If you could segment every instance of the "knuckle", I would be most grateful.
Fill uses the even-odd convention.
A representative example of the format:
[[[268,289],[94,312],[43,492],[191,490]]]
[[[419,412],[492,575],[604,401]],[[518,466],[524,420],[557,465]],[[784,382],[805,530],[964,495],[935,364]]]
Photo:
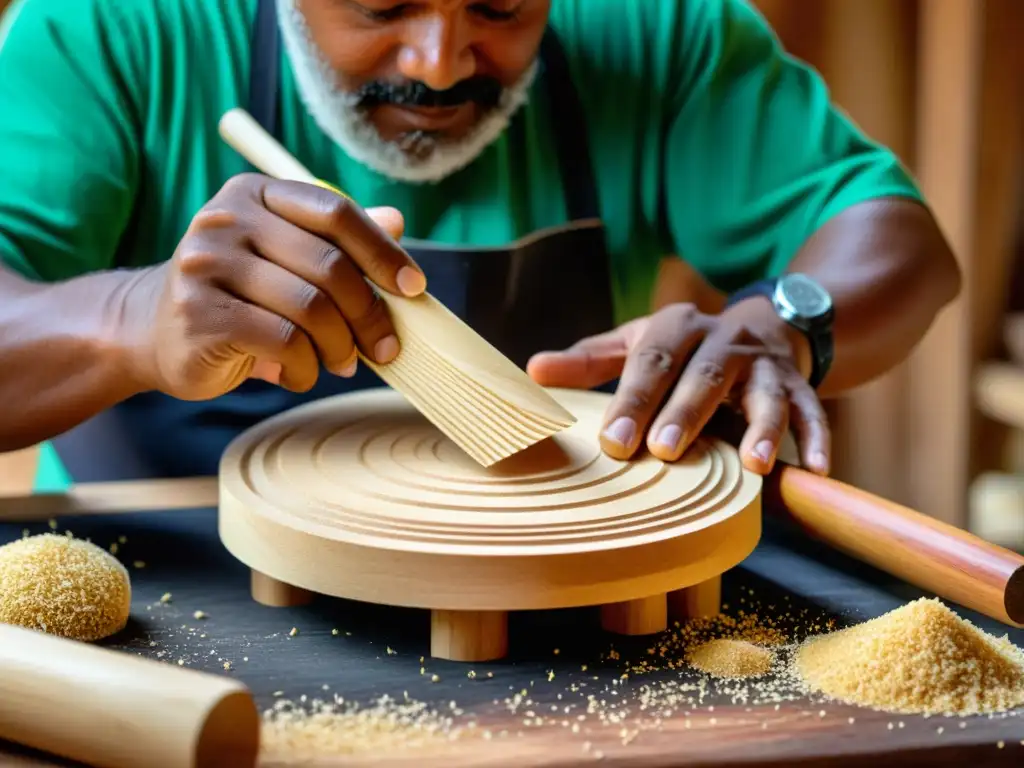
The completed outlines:
[[[178,269],[181,274],[188,276],[198,276],[211,274],[216,268],[219,258],[219,252],[197,238],[192,238],[182,244],[176,255]]]
[[[301,344],[303,333],[298,325],[289,319],[281,317],[279,320],[277,332],[277,340],[281,347],[285,349],[293,349]]]
[[[189,228],[189,233],[197,233],[228,229],[238,227],[241,222],[237,213],[230,208],[220,205],[209,204],[198,211],[192,219]]]
[[[249,172],[245,172],[230,177],[222,186],[220,190],[220,194],[227,195],[233,195],[239,193],[248,193],[253,189],[263,182],[264,177],[260,174]]]
[[[722,363],[714,360],[700,360],[695,362],[694,373],[708,388],[718,388],[724,385],[727,377],[725,368]]]
[[[376,331],[385,332],[391,330],[391,323],[386,304],[380,298],[377,294],[373,292],[372,299],[365,311],[352,319],[353,325],[363,332]]]
[[[659,314],[663,314],[666,319],[672,322],[679,323],[692,323],[701,317],[701,313],[695,304],[688,302],[682,302],[669,305],[663,309]]]
[[[315,256],[316,273],[325,281],[333,282],[342,277],[345,273],[350,271],[350,262],[347,255],[341,250],[325,243],[318,250]]]
[[[675,351],[661,344],[646,344],[638,349],[635,353],[636,360],[644,370],[658,374],[664,374],[669,372],[676,366],[676,356]]]
[[[307,321],[315,321],[327,315],[332,304],[331,300],[327,294],[314,284],[302,281],[295,298],[295,307],[301,318]]]
[[[354,212],[353,203],[349,198],[331,193],[325,190],[323,194],[318,197],[321,207],[321,212],[327,220],[332,231],[341,231],[347,226]]]

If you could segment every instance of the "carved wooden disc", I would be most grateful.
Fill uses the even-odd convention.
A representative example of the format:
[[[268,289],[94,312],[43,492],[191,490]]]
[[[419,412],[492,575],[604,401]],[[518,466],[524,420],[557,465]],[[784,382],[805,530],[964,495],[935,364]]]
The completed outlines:
[[[600,393],[552,389],[553,396],[579,418],[572,428],[486,469],[465,454],[394,390],[380,389],[344,395],[294,409],[250,429],[230,445],[221,462],[220,532],[227,549],[250,567],[280,581],[321,593],[386,604],[458,610],[508,610],[578,606],[633,599],[697,584],[736,565],[752,551],[760,535],[760,477],[743,469],[733,446],[703,438],[677,463],[667,464],[649,455],[623,463],[602,454],[597,437],[609,396]]]

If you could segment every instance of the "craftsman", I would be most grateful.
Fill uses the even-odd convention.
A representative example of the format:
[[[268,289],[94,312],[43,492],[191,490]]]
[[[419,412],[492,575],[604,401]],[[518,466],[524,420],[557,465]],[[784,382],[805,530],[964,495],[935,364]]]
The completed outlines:
[[[961,285],[957,263],[909,175],[890,151],[867,138],[833,105],[818,74],[787,55],[751,2],[736,0],[14,0],[0,51],[0,320],[0,451],[48,441],[74,480],[212,474],[226,442],[259,420],[305,401],[382,383],[356,357],[356,349],[386,365],[400,350],[388,318],[363,276],[392,293],[415,295],[426,288],[546,386],[617,387],[600,443],[610,455],[626,459],[642,447],[675,461],[723,403],[744,412],[749,426],[740,448],[748,468],[769,471],[783,434],[792,427],[806,467],[827,473],[831,441],[821,402],[872,380],[905,359]],[[218,118],[243,106],[307,168],[350,194],[355,203],[320,187],[261,176],[217,135]],[[664,258],[683,259],[721,298],[712,310],[676,302],[652,314],[650,298]]]

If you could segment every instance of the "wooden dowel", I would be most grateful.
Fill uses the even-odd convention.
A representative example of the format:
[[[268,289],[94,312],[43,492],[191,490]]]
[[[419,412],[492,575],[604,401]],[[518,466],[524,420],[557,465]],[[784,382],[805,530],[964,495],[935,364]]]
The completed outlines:
[[[289,153],[246,111],[238,107],[226,112],[219,121],[218,128],[220,135],[225,142],[265,174],[277,178],[317,184],[317,179]]]
[[[0,624],[0,738],[59,756],[103,768],[214,768],[255,766],[258,757],[260,725],[259,714],[252,695],[244,685],[225,676],[209,674],[15,626]]]
[[[196,477],[75,484],[64,492],[0,496],[0,521],[32,522],[73,515],[131,513],[135,512],[209,508],[218,506],[218,481],[216,477]]]
[[[796,524],[812,537],[926,591],[1011,626],[1024,627],[1024,556],[987,542],[965,531],[838,481],[819,476],[802,469],[779,463],[764,483],[765,511]]]

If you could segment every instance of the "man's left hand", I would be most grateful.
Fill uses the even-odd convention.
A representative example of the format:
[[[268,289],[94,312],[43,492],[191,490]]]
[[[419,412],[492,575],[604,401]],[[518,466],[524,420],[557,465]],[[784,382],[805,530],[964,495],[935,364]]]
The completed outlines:
[[[542,386],[589,389],[619,378],[619,385],[606,415],[600,440],[604,451],[616,459],[630,459],[644,441],[651,454],[666,461],[677,461],[698,435],[723,403],[741,410],[749,423],[739,448],[745,467],[763,475],[771,470],[784,435],[792,424],[800,450],[803,466],[824,475],[829,468],[830,436],[826,415],[814,389],[807,383],[811,357],[807,340],[778,316],[766,299],[755,298],[740,302],[719,315],[702,314],[693,304],[675,304],[604,334],[583,339],[566,350],[542,353],[531,358],[527,371]]]

